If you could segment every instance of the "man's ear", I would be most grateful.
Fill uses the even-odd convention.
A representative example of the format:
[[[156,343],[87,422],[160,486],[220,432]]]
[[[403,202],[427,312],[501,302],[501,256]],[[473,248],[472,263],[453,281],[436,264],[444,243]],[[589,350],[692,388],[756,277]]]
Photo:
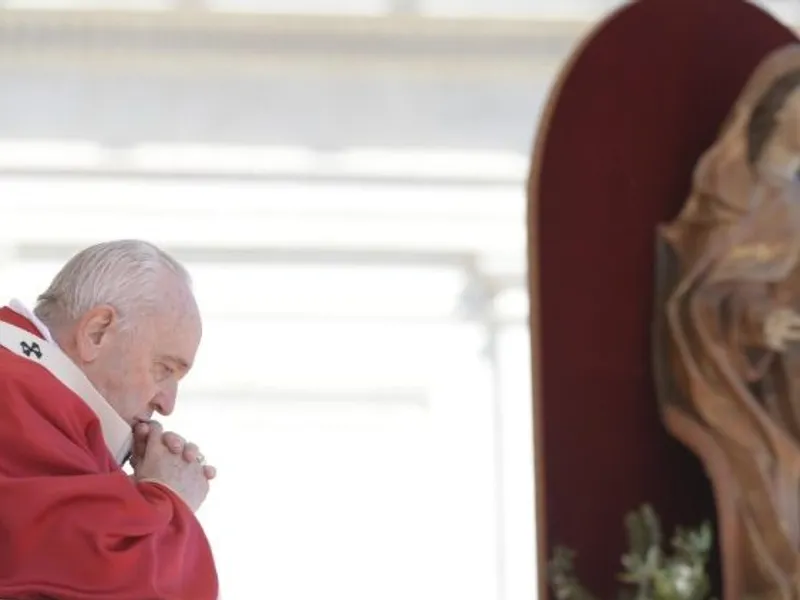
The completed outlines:
[[[101,349],[109,340],[109,335],[116,329],[119,319],[117,312],[113,307],[106,305],[101,305],[90,310],[80,319],[77,330],[77,350],[82,361],[91,362],[96,359]]]

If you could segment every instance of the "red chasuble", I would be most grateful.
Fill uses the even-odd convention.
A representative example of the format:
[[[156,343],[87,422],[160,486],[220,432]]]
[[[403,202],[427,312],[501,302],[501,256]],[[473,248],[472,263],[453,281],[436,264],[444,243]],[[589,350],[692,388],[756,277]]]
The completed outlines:
[[[8,308],[0,308],[0,325],[13,324],[22,335],[32,334],[29,342],[17,342],[23,352],[13,352],[7,336],[0,348],[0,599],[27,600],[218,600],[218,581],[210,546],[194,514],[176,494],[156,483],[135,483],[122,471],[110,448],[118,448],[123,422],[99,410],[60,379],[57,371],[36,362],[41,353],[60,353],[29,320]]]

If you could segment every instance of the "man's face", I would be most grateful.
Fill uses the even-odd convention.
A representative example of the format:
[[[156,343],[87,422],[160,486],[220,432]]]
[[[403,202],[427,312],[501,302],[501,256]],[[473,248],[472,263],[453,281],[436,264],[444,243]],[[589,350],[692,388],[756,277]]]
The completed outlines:
[[[201,321],[191,293],[185,289],[176,289],[163,295],[163,300],[155,314],[138,318],[132,330],[120,331],[113,310],[108,307],[98,307],[97,314],[84,319],[85,325],[78,330],[78,344],[83,363],[82,367],[88,378],[122,418],[133,426],[139,421],[147,421],[155,412],[166,416],[174,410],[179,381],[184,377],[191,367],[201,339]]]

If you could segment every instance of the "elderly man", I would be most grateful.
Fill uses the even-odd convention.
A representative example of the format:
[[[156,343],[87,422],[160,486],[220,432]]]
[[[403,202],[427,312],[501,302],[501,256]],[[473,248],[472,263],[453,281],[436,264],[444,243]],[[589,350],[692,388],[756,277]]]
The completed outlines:
[[[201,338],[201,322],[188,275],[180,264],[150,243],[129,240],[99,244],[79,253],[60,271],[31,313],[16,300],[0,310],[0,599],[51,598],[61,600],[217,600],[218,582],[210,546],[194,514],[206,497],[215,470],[206,464],[197,447],[174,434],[164,433],[152,414],[169,415],[174,409],[178,384],[190,369]],[[134,470],[130,477],[121,468],[128,458]]]

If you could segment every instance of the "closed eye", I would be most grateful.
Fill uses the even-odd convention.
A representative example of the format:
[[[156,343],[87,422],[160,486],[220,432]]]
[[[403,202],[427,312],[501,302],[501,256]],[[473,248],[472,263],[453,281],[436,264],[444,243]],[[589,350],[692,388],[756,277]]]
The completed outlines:
[[[178,379],[183,378],[192,366],[184,360],[174,356],[167,355],[165,356],[158,356],[156,359],[156,364],[158,365],[159,373],[164,375],[165,379],[167,377],[174,376]]]
[[[164,363],[158,363],[157,368],[157,379],[162,380],[171,377],[175,374],[175,369]]]

